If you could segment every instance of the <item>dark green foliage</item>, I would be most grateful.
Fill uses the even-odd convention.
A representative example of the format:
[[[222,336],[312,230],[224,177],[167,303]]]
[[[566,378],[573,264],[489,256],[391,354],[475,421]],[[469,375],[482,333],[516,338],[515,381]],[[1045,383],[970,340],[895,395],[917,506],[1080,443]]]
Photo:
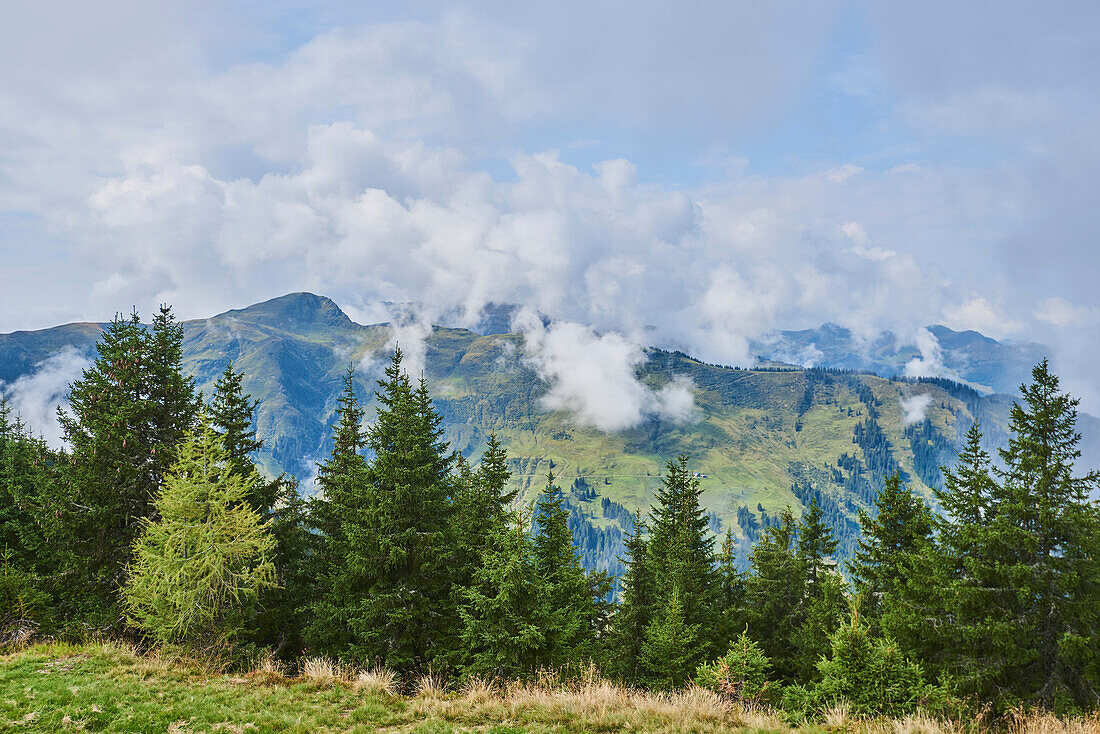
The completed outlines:
[[[162,307],[149,331],[142,326],[136,313],[127,319],[117,318],[103,332],[95,362],[71,388],[69,412],[59,412],[59,419],[71,451],[64,473],[67,485],[57,506],[63,530],[57,541],[65,553],[67,570],[82,581],[65,600],[76,604],[68,612],[75,615],[78,609],[107,624],[117,619],[117,591],[123,581],[132,546],[143,520],[153,516],[152,499],[165,473],[174,460],[177,443],[194,422],[198,406],[191,379],[183,376],[180,365],[182,332],[167,307]]]
[[[872,620],[876,619],[881,611],[882,600],[885,595],[894,594],[901,583],[913,554],[923,550],[932,532],[933,515],[923,500],[913,494],[903,483],[899,474],[894,472],[886,481],[876,500],[873,514],[860,509],[859,516],[863,532],[856,555],[848,564],[857,592],[862,595],[866,614]]]
[[[309,504],[308,519],[312,532],[306,539],[306,579],[312,579],[314,588],[310,604],[309,620],[305,637],[311,647],[324,650],[339,650],[345,654],[353,639],[347,621],[355,594],[361,592],[348,576],[346,556],[354,550],[348,542],[344,524],[346,518],[369,500],[366,482],[366,462],[361,453],[365,443],[362,425],[363,412],[356,397],[352,372],[350,368],[344,379],[344,389],[338,401],[337,421],[333,428],[333,449],[329,459],[318,467],[318,494]]]
[[[230,459],[231,471],[241,477],[257,477],[249,491],[248,500],[252,507],[263,515],[269,515],[281,488],[280,480],[270,481],[258,476],[252,455],[263,447],[263,442],[257,439],[254,427],[254,413],[258,403],[243,391],[243,373],[235,372],[230,361],[215,384],[215,389],[208,408],[212,426],[218,433]]]
[[[47,538],[54,526],[48,521],[50,494],[56,481],[56,458],[43,441],[32,437],[27,428],[18,417],[12,419],[10,407],[4,398],[0,396],[0,552],[5,552],[11,565],[26,572],[48,573],[53,553]]]
[[[640,655],[641,679],[648,686],[660,689],[669,689],[681,687],[691,679],[702,644],[699,625],[686,622],[679,589],[674,587],[662,608],[658,610],[655,618],[647,628],[642,641]]]
[[[744,630],[744,613],[745,577],[737,565],[737,542],[731,527],[727,531],[718,559],[718,587],[716,614],[717,640],[733,640],[739,630]]]
[[[645,632],[652,620],[656,596],[655,581],[649,561],[647,527],[639,514],[635,515],[634,532],[626,540],[627,557],[623,560],[626,570],[620,580],[620,600],[613,619],[609,639],[609,645],[612,670],[624,680],[633,681],[639,679],[641,672],[640,663],[641,647]]]
[[[712,662],[701,664],[696,671],[695,682],[700,687],[729,696],[740,703],[752,705],[760,702],[768,692],[770,686],[769,677],[771,663],[758,644],[743,631],[732,643],[725,654]]]
[[[788,507],[779,516],[779,527],[768,527],[752,552],[750,560],[751,573],[746,581],[745,597],[749,634],[759,642],[772,664],[778,678],[784,681],[792,680],[798,675],[796,659],[799,654],[793,643],[793,636],[802,624],[802,604],[806,588],[805,565],[795,546],[796,538],[795,520]]]
[[[839,627],[831,638],[831,654],[818,663],[820,681],[808,687],[793,687],[784,694],[784,707],[803,715],[820,712],[834,705],[847,704],[854,715],[899,717],[916,712],[919,707],[946,698],[946,692],[925,682],[923,671],[920,664],[907,659],[896,644],[888,638],[873,638],[868,629],[860,623],[857,614],[853,613],[851,621]]]
[[[415,390],[403,368],[401,350],[396,350],[376,393],[377,415],[367,434],[367,446],[373,454],[362,482],[353,482],[358,498],[342,512],[342,529],[347,545],[342,559],[348,595],[347,624],[354,638],[351,651],[356,658],[378,660],[399,671],[423,670],[435,661],[448,666],[456,663],[459,622],[452,589],[452,465],[455,459],[442,439],[441,418],[433,408],[423,379]]]
[[[541,598],[534,544],[521,517],[515,516],[510,521],[493,525],[487,536],[480,563],[474,572],[471,586],[462,589],[463,603],[460,609],[463,624],[462,639],[468,658],[465,673],[512,678],[530,676],[542,660],[542,652],[546,646],[545,636],[549,626],[548,609]]]
[[[540,652],[540,664],[546,667],[557,668],[568,663],[579,661],[592,654],[595,636],[594,623],[597,611],[591,588],[573,544],[560,489],[554,485],[552,473],[547,479],[547,486],[537,502],[534,519],[536,531],[534,542],[536,566],[540,589],[540,602],[546,615],[546,624],[543,647]]]
[[[651,511],[651,535],[647,551],[655,585],[655,609],[668,610],[673,590],[677,591],[684,621],[688,627],[697,626],[711,636],[722,633],[717,624],[719,582],[709,520],[700,503],[701,486],[688,467],[688,457],[683,455],[667,462],[661,488],[657,491],[656,502]],[[690,666],[692,671],[709,652],[708,643],[725,645],[726,640],[712,640],[704,638],[702,647],[694,651]]]
[[[1100,519],[1088,493],[1096,488],[1100,474],[1074,475],[1074,464],[1079,455],[1075,400],[1059,392],[1057,380],[1044,361],[1034,368],[1032,385],[1022,387],[1022,402],[1012,407],[1009,447],[1001,451],[1002,469],[992,469],[977,428],[971,429],[955,470],[944,472],[944,488],[936,493],[946,515],[936,519],[936,544],[908,565],[906,582],[883,618],[913,650],[957,679],[961,690],[992,702],[1001,711],[1021,703],[1055,710],[1096,704],[1100,687],[1100,657],[1097,636],[1100,620]]]

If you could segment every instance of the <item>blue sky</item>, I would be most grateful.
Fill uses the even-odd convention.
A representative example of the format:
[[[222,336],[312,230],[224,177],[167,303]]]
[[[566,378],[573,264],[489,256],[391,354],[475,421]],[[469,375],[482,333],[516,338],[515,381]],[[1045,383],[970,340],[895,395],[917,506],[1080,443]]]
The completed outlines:
[[[378,316],[382,299],[424,302],[426,320],[456,306],[472,317],[487,300],[511,300],[642,343],[676,346],[726,364],[751,361],[747,340],[832,320],[868,336],[887,328],[919,346],[930,322],[1047,343],[1069,386],[1100,411],[1100,386],[1093,377],[1100,312],[1096,176],[1100,167],[1100,9],[1089,2],[777,2],[765,3],[101,3],[9,3],[0,32],[0,247],[5,267],[0,299],[0,330],[35,328],[169,302],[185,317],[202,316],[297,289],[328,294],[360,318]]]

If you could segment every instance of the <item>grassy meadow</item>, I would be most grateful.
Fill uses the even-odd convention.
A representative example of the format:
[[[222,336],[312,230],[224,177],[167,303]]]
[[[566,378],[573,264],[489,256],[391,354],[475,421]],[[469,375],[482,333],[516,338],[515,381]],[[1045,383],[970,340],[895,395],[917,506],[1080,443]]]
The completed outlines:
[[[46,642],[0,656],[0,732],[169,732],[173,734],[289,732],[480,732],[491,734],[530,732],[871,732],[962,732],[989,729],[981,722],[943,722],[920,716],[899,720],[856,720],[839,705],[817,724],[792,727],[774,712],[744,708],[720,696],[698,689],[672,693],[653,693],[624,688],[593,676],[568,683],[548,675],[535,682],[499,684],[477,681],[450,691],[429,677],[403,683],[386,670],[348,671],[324,659],[306,659],[293,672],[271,659],[257,661],[246,671],[227,671],[209,662],[161,651],[144,653],[114,641],[77,644]],[[1100,718],[1059,719],[1049,715],[1018,716],[997,727],[1012,734],[1100,733]]]

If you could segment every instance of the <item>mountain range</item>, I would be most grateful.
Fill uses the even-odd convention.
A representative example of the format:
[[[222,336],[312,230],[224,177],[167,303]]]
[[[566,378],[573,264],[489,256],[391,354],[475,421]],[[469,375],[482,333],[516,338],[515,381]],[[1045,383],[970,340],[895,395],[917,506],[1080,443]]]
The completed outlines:
[[[579,424],[569,412],[548,409],[543,399],[550,387],[525,355],[523,334],[510,333],[512,306],[493,306],[477,330],[435,325],[425,339],[425,374],[453,448],[476,460],[490,432],[499,435],[509,453],[514,483],[528,497],[541,488],[550,469],[567,492],[575,533],[590,566],[614,568],[623,535],[633,527],[633,511],[647,508],[666,460],[684,452],[699,475],[714,531],[730,529],[746,549],[787,504],[797,509],[817,499],[842,539],[841,556],[852,549],[857,532],[855,511],[870,504],[886,472],[901,471],[914,490],[930,498],[940,464],[950,462],[966,428],[980,420],[991,448],[1005,441],[1011,385],[1022,383],[1044,349],[1035,343],[1005,344],[976,333],[929,327],[942,347],[944,364],[957,380],[893,378],[916,353],[887,334],[871,344],[858,345],[849,331],[830,325],[808,331],[782,332],[756,348],[769,367],[740,369],[703,363],[681,352],[648,349],[636,377],[655,391],[675,380],[690,386],[695,405],[687,421],[651,415],[627,430],[609,432]],[[208,318],[184,322],[184,366],[207,396],[228,359],[245,374],[244,387],[259,402],[255,425],[265,444],[257,459],[268,473],[290,472],[309,490],[316,463],[330,451],[330,426],[343,375],[352,364],[362,399],[369,401],[394,332],[390,324],[356,324],[333,301],[315,294],[296,293]],[[75,323],[38,331],[0,334],[0,379],[10,389],[45,369],[59,353],[91,358],[103,324]],[[1093,419],[1083,415],[1082,424],[1090,438],[1100,434]],[[812,369],[792,364],[812,354]]]

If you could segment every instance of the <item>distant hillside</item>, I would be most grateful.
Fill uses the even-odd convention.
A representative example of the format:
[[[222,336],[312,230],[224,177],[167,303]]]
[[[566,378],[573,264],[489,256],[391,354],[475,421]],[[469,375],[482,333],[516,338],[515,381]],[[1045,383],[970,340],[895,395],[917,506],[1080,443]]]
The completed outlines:
[[[767,360],[786,363],[863,371],[885,376],[904,374],[905,364],[921,354],[915,346],[899,344],[896,335],[885,331],[869,343],[859,342],[848,329],[832,324],[826,324],[818,328],[796,331],[779,331],[769,339],[756,342],[752,345],[755,353]],[[942,325],[926,327],[940,344],[944,368],[960,380],[986,391],[1015,394],[1020,384],[1029,381],[1032,367],[1051,353],[1046,346],[1032,342],[1003,343],[973,331],[954,331]]]
[[[732,526],[746,548],[785,505],[799,508],[816,496],[842,538],[842,554],[855,543],[855,508],[870,504],[885,474],[899,469],[921,494],[937,480],[939,464],[951,461],[961,433],[979,418],[993,444],[1003,440],[1010,398],[985,394],[946,380],[915,382],[821,369],[743,370],[708,365],[680,353],[651,349],[638,377],[655,388],[680,375],[692,380],[697,410],[694,421],[679,425],[653,418],[632,429],[612,434],[577,425],[566,413],[545,411],[540,400],[548,388],[523,358],[523,336],[505,332],[510,306],[492,310],[481,335],[465,329],[435,327],[427,340],[426,372],[453,447],[476,459],[490,431],[500,435],[510,455],[516,485],[529,497],[541,488],[551,467],[568,494],[575,534],[591,566],[613,567],[634,510],[647,508],[666,460],[685,452],[702,478],[704,501],[716,533]],[[229,359],[246,375],[244,388],[260,401],[256,428],[265,445],[259,460],[270,473],[287,471],[307,481],[329,450],[329,428],[341,379],[350,364],[365,367],[356,373],[363,399],[369,399],[392,331],[386,324],[357,325],[327,298],[301,292],[185,324],[184,363],[206,395]],[[10,383],[65,346],[91,353],[100,325],[74,324],[41,331],[0,335],[0,378]],[[975,346],[971,363],[992,373],[999,355],[1015,353],[979,335],[942,331],[944,347],[960,354]],[[814,332],[791,332],[803,343],[831,349],[835,363],[843,365],[844,331],[828,326]],[[907,426],[902,400],[926,394],[924,418]],[[890,359],[904,359],[904,351],[895,351]],[[1015,361],[1003,371],[1015,374]]]

